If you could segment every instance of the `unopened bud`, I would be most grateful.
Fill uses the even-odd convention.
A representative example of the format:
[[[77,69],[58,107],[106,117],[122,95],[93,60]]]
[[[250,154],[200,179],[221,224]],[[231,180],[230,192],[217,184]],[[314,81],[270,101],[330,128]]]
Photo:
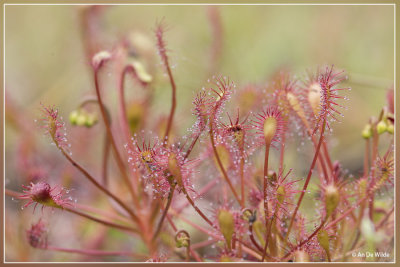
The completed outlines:
[[[150,83],[153,79],[151,75],[146,71],[142,63],[138,61],[134,61],[133,60],[132,65],[136,72],[138,78],[141,82],[145,84]]]
[[[255,222],[257,218],[257,217],[256,213],[257,215],[256,209],[253,213],[250,209],[246,209],[243,211],[242,218],[250,223],[254,223]]]
[[[362,136],[364,139],[368,139],[372,137],[372,129],[370,124],[367,124],[362,131]]]
[[[221,210],[218,214],[218,221],[220,230],[224,237],[226,241],[229,251],[231,247],[232,236],[234,232],[234,218],[232,214],[229,211],[225,210]]]
[[[99,68],[100,68],[103,63],[107,61],[111,58],[111,54],[107,51],[101,51],[94,55],[92,59],[92,64],[93,68],[97,70]]]
[[[84,126],[86,122],[86,116],[84,114],[80,113],[77,117],[76,121],[76,125],[79,126]]]
[[[69,116],[69,120],[71,124],[72,125],[76,125],[77,123],[77,119],[79,115],[78,111],[76,110],[75,110],[71,112]]]
[[[175,237],[176,245],[177,248],[186,247],[186,248],[190,246],[190,237],[186,231],[179,231]]]
[[[380,134],[384,133],[387,129],[387,124],[383,121],[381,121],[377,124],[376,129],[378,134]]]
[[[88,114],[85,122],[85,126],[89,128],[96,124],[98,120],[96,116],[92,114]]]
[[[391,123],[389,123],[387,127],[387,132],[393,135],[394,133],[394,125]]]

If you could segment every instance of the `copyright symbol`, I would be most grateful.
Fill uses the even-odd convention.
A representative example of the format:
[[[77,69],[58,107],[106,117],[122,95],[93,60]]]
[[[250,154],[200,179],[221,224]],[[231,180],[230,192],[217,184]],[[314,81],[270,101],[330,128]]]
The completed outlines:
[[[352,255],[352,257],[356,257],[356,252],[353,252]]]

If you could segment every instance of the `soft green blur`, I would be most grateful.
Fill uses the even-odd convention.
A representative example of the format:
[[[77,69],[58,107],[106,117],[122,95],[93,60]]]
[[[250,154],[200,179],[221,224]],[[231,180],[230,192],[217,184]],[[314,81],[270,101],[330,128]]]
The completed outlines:
[[[335,152],[345,147],[350,151],[359,150],[360,131],[371,115],[378,115],[380,109],[385,103],[386,89],[392,85],[394,65],[394,15],[392,6],[220,6],[223,25],[221,64],[217,73],[228,75],[239,85],[255,82],[265,84],[271,74],[283,67],[289,68],[299,75],[306,69],[314,70],[317,65],[332,64],[347,71],[350,85],[353,89],[348,95],[351,100],[345,104],[349,110],[344,112],[343,124],[335,126],[336,134],[347,136],[339,140]],[[6,87],[13,99],[29,113],[38,106],[39,101],[55,104],[68,114],[82,94],[93,92],[90,69],[86,65],[82,44],[79,11],[83,6],[6,6]],[[185,119],[183,125],[188,126],[192,121],[187,119],[186,112],[190,109],[193,92],[205,85],[210,58],[210,48],[212,41],[211,26],[208,19],[206,6],[106,6],[101,27],[108,39],[109,49],[117,38],[139,31],[152,41],[156,21],[163,18],[169,27],[166,37],[178,89],[177,120]],[[165,82],[165,88],[158,88],[155,105],[163,112],[168,112],[169,86]]]

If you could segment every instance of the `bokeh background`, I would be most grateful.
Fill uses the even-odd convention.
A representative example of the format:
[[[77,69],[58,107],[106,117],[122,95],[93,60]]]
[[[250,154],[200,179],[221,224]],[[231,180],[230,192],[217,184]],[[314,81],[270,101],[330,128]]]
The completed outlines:
[[[192,105],[192,99],[196,91],[202,88],[213,74],[223,74],[229,76],[240,88],[248,84],[266,85],[271,75],[283,69],[287,69],[301,77],[306,69],[315,70],[318,65],[333,64],[338,68],[346,70],[349,78],[347,84],[353,88],[347,94],[349,100],[341,123],[334,124],[334,134],[329,142],[332,157],[341,161],[345,168],[356,174],[361,173],[364,145],[360,133],[370,116],[378,116],[381,109],[386,103],[386,92],[393,85],[394,73],[394,6],[217,6],[223,30],[217,34],[223,44],[218,54],[218,64],[211,69],[213,43],[216,39],[209,6],[101,6],[97,27],[102,49],[112,49],[121,38],[133,39],[152,60],[144,62],[158,82],[154,89],[154,102],[147,116],[156,118],[169,112],[170,89],[156,52],[154,30],[156,22],[164,19],[169,29],[165,36],[168,44],[170,59],[178,89],[178,103],[176,117],[177,133],[184,134],[195,119],[189,115]],[[57,106],[65,119],[83,97],[94,94],[91,69],[87,61],[84,44],[85,35],[82,30],[82,14],[84,6],[25,6],[6,6],[5,11],[6,148],[6,187],[20,191],[20,184],[27,184],[22,171],[20,155],[28,145],[23,140],[34,138],[36,149],[26,157],[37,157],[36,165],[44,164],[46,175],[52,181],[65,184],[73,183],[74,170],[64,167],[65,163],[62,159],[56,164],[49,163],[49,158],[60,156],[51,154],[54,149],[35,121],[40,115],[40,103]],[[79,256],[63,255],[31,249],[24,239],[24,231],[34,219],[40,217],[40,212],[20,209],[24,202],[6,197],[6,261],[83,260]],[[87,167],[98,166],[104,137],[98,133],[100,126],[91,130],[68,129],[73,152]],[[84,226],[73,220],[67,213],[51,217],[52,225],[63,225],[67,227],[54,227],[52,234],[59,243],[69,247],[84,246],[84,236],[89,240],[95,225]],[[81,202],[92,198],[87,182],[71,194]],[[116,107],[116,84],[110,81],[105,88],[110,107]],[[304,165],[293,152],[286,160],[297,166]],[[113,238],[124,242],[125,246],[132,245],[116,232],[110,231]],[[81,227],[80,236],[73,235],[75,227]],[[136,91],[127,91],[128,99],[132,99]],[[156,119],[150,119],[150,126],[159,123]],[[89,149],[73,150],[76,146]],[[105,244],[104,248],[114,248],[109,244]]]

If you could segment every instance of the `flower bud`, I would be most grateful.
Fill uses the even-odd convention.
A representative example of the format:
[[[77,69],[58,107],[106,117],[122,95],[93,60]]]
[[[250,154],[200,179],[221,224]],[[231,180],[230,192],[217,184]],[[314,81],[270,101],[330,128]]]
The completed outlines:
[[[383,121],[381,121],[377,124],[376,129],[378,134],[380,134],[384,133],[387,129],[387,124]]]
[[[72,125],[76,125],[77,123],[77,119],[79,115],[79,112],[76,110],[75,110],[71,112],[69,116],[69,120],[71,124]]]
[[[101,51],[94,55],[92,59],[92,64],[93,68],[97,70],[97,69],[101,67],[102,64],[110,59],[111,59],[111,54],[107,51]]]
[[[256,210],[253,212],[249,209],[245,209],[243,212],[242,217],[244,220],[250,223],[254,223],[256,220],[257,219]]]
[[[79,126],[84,126],[86,122],[87,119],[85,114],[81,113],[77,116],[76,121],[76,125]]]
[[[92,114],[87,114],[85,124],[85,126],[89,128],[96,124],[98,120],[96,116]]]
[[[136,72],[138,78],[141,82],[145,84],[150,83],[153,79],[153,78],[145,69],[142,63],[138,61],[134,61],[133,60],[132,65]]]
[[[308,253],[302,250],[298,250],[294,252],[294,261],[297,262],[308,262],[310,261],[310,257],[309,257]]]
[[[328,218],[337,207],[339,203],[340,199],[340,196],[337,188],[335,185],[331,184],[332,185],[328,185],[325,189],[325,203],[326,211],[326,215]]]
[[[263,129],[264,136],[266,144],[270,144],[276,133],[277,129],[277,122],[276,118],[272,117],[267,117],[264,122]]]
[[[387,132],[393,135],[394,133],[394,125],[391,123],[389,123],[387,127]]]
[[[372,137],[372,129],[370,124],[367,124],[364,128],[362,132],[362,136],[364,139],[368,139]]]
[[[186,247],[186,248],[190,246],[190,236],[184,231],[179,231],[175,237],[176,245],[177,248]]]
[[[232,214],[229,211],[225,210],[221,210],[218,214],[218,221],[220,230],[224,237],[226,241],[229,251],[231,247],[232,236],[234,232],[234,218]]]

